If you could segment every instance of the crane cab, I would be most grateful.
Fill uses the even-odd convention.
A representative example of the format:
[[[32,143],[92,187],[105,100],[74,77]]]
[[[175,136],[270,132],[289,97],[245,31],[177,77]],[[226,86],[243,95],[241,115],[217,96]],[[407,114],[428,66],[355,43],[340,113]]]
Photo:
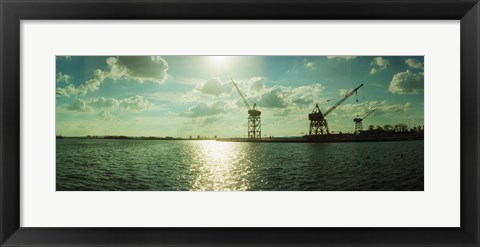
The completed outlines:
[[[322,121],[324,120],[324,116],[319,107],[317,103],[312,111],[313,112],[308,115],[310,121]]]
[[[261,115],[261,111],[255,110],[248,110],[248,114],[251,116],[260,116]]]
[[[310,113],[308,116],[310,121],[323,121],[324,117],[322,113],[318,112],[320,113]]]

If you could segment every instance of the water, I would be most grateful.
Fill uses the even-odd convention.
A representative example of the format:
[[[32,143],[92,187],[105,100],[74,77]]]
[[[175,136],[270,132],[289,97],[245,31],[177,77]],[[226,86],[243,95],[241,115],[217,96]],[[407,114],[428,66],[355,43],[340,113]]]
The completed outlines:
[[[301,191],[305,190],[326,191],[355,191],[360,190],[369,191],[424,190],[424,141],[345,143],[261,143],[198,141],[132,140],[66,139],[58,139],[57,144],[56,163],[56,187],[58,191],[81,191],[85,190],[106,191],[120,190],[125,191],[171,191],[198,190],[215,191],[234,190]]]

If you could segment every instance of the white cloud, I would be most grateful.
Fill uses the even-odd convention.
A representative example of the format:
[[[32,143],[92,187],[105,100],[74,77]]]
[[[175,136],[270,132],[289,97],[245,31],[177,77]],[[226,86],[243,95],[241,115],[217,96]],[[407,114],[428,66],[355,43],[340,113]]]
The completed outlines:
[[[381,71],[386,69],[388,66],[390,62],[388,59],[385,59],[381,57],[376,57],[372,60],[371,65],[374,67],[370,70],[370,74],[373,75]]]
[[[317,101],[321,95],[321,92],[325,89],[321,84],[317,83],[312,83],[314,84],[303,86],[295,87],[288,90],[287,89],[288,104],[303,105],[308,105],[312,104]]]
[[[103,71],[99,69],[96,69],[93,74],[93,78],[87,81],[83,84],[77,87],[76,88],[73,84],[69,84],[67,87],[61,88],[57,88],[56,91],[57,96],[64,96],[68,97],[71,95],[85,95],[89,92],[92,92],[98,90],[99,86],[108,75],[108,73]]]
[[[252,106],[255,102],[259,108],[294,108],[315,102],[319,97],[324,88],[320,83],[314,83],[309,85],[294,87],[279,86],[267,87],[266,84],[266,78],[262,77],[254,77],[247,80],[242,80],[236,81],[242,91],[246,95],[248,103]],[[240,98],[238,98],[237,105],[244,105]],[[284,110],[281,114],[287,114]]]
[[[216,96],[218,96],[222,94],[228,94],[231,92],[232,88],[232,84],[227,82],[223,83],[222,83],[217,79],[209,79],[201,86],[199,90],[202,94],[206,94]]]
[[[107,111],[101,111],[101,112],[97,114],[101,119],[108,120],[116,120],[116,117],[109,112]]]
[[[180,115],[182,115],[188,117],[197,117],[210,116],[219,114],[224,113],[227,109],[227,103],[223,101],[219,101],[212,104],[200,103],[198,103],[194,106],[189,109],[186,113]]]
[[[142,96],[137,95],[129,98],[126,98],[120,101],[120,105],[123,110],[132,111],[136,112],[146,110],[152,108],[154,105],[148,101],[143,98]]]
[[[423,69],[424,67],[423,63],[420,62],[415,59],[409,58],[410,59],[406,59],[405,62],[409,67],[409,68],[416,69]]]
[[[66,109],[70,111],[74,111],[89,112],[93,111],[93,108],[88,105],[84,100],[78,98],[71,102],[70,104],[66,105]]]
[[[310,105],[317,101],[320,97],[320,95],[324,88],[321,84],[315,83],[314,84],[296,87],[274,86],[269,88],[265,88],[258,96],[254,97],[249,101],[253,102],[257,102],[257,106],[261,108],[263,107],[268,108],[302,108],[306,105]],[[282,114],[286,114],[286,112],[282,112]]]
[[[267,89],[265,85],[266,83],[266,78],[258,76],[254,77],[252,77],[248,79],[239,80],[235,80],[236,84],[237,84],[241,91],[247,98],[251,98],[259,96],[264,93],[265,93]],[[235,89],[235,94],[237,97],[238,93],[237,90]]]
[[[324,88],[320,83],[314,83],[309,85],[294,87],[279,86],[267,87],[265,77],[252,77],[252,78],[240,80],[235,80],[241,91],[246,97],[247,102],[252,107],[255,102],[259,108],[271,108],[284,109],[289,108],[289,110],[281,110],[277,111],[276,115],[286,115],[294,109],[303,108],[307,105],[309,106],[320,99],[320,95]],[[180,103],[193,102],[204,102],[204,104],[198,104],[191,108],[184,116],[193,116],[216,113],[215,114],[223,113],[223,109],[237,108],[239,107],[243,108],[244,104],[237,92],[232,92],[232,85],[230,80],[223,83],[216,80],[210,82],[184,94],[179,101]],[[201,95],[223,95],[224,102],[230,104],[224,108],[220,108],[213,104],[207,102],[211,102],[213,98],[206,98]],[[224,94],[220,92],[229,92],[229,94]],[[232,101],[225,101],[225,99],[232,99]],[[222,90],[222,88],[228,88],[228,90]],[[227,84],[231,85],[228,87],[224,86]]]
[[[141,96],[137,95],[131,97],[122,99],[108,98],[102,97],[87,101],[77,98],[73,102],[66,106],[66,109],[72,111],[92,111],[95,109],[102,109],[119,110],[134,111],[134,112],[146,110],[151,108],[155,105],[147,101]],[[105,115],[106,113],[102,114]]]
[[[88,92],[92,92],[98,90],[99,86],[108,75],[109,74],[99,69],[98,69],[94,71],[94,75],[93,78],[85,82],[85,84],[79,86],[79,88],[81,92],[82,95],[84,95]]]
[[[312,62],[306,59],[304,59],[303,62],[304,67],[308,68],[306,69],[310,69],[312,70],[316,68],[316,67],[315,63]]]
[[[213,116],[202,116],[197,118],[191,119],[189,124],[193,126],[199,126],[210,125],[222,121],[223,119],[221,116],[217,115]]]
[[[286,97],[287,99],[286,91],[289,90],[285,87],[275,86],[265,90],[263,94],[261,95],[257,101],[257,106],[261,107],[270,108],[283,108],[287,106],[287,104]]]
[[[251,95],[256,93],[261,92],[265,89],[265,85],[266,79],[262,77],[252,77],[254,78],[250,78],[247,83],[248,85],[248,91]]]
[[[72,84],[69,84],[69,85],[63,88],[57,88],[56,90],[56,94],[57,96],[68,97],[71,95],[75,95],[79,93],[77,88]]]
[[[194,89],[195,90],[189,91],[181,96],[178,100],[178,104],[179,103],[197,102],[200,101],[200,94],[201,94],[198,90]]]
[[[120,105],[120,101],[114,98],[107,98],[102,97],[95,99],[88,102],[89,105],[96,108],[118,108]]]
[[[356,56],[327,56],[328,59],[339,59],[348,60],[352,60],[356,58]]]
[[[339,91],[339,95],[342,96],[343,96],[351,90],[348,89],[340,89]]]
[[[412,103],[408,102],[404,104],[390,104],[385,101],[380,102],[376,101],[366,101],[361,103],[348,104],[344,104],[339,106],[332,113],[332,115],[349,116],[354,116],[358,115],[361,116],[370,111],[376,109],[375,113],[376,115],[380,114],[391,113],[405,112],[412,108]]]
[[[168,76],[167,72],[168,68],[168,63],[160,56],[121,56],[117,57],[111,57],[107,59],[107,63],[111,69],[110,76],[114,79],[124,78],[129,79],[135,80],[139,82],[148,81],[152,81],[161,84],[166,80]]]
[[[168,64],[161,56],[123,56],[119,57],[109,57],[106,61],[110,69],[108,72],[97,69],[94,71],[93,78],[78,86],[71,84],[65,87],[56,89],[57,96],[69,97],[71,95],[81,95],[83,96],[90,92],[98,90],[102,82],[109,77],[115,80],[122,78],[133,80],[140,82],[147,81],[152,81],[159,84],[164,82],[168,76],[167,72],[168,68]],[[59,80],[57,74],[57,82]]]
[[[408,102],[404,104],[398,104],[386,105],[388,104],[381,102],[383,103],[381,107],[378,109],[383,112],[404,112],[411,108],[412,106],[413,105],[409,102]]]
[[[182,95],[179,100],[180,103],[192,102],[205,101],[211,101],[216,98],[211,96],[223,97],[221,98],[235,97],[235,99],[240,99],[236,90],[237,89],[233,89],[233,85],[231,80],[229,80],[222,82],[215,78],[214,79],[210,79],[200,84],[192,90]],[[252,97],[258,96],[262,94],[265,88],[265,78],[261,77],[252,77],[252,78],[241,80],[235,80],[241,91],[247,98]]]
[[[67,74],[62,74],[64,73],[61,72],[57,73],[56,78],[56,83],[69,83],[71,79],[71,76]]]
[[[419,94],[423,92],[424,88],[424,73],[422,72],[415,73],[408,70],[407,71],[398,73],[394,75],[390,83],[389,91],[395,94]]]
[[[93,111],[96,109],[119,110],[130,111],[136,112],[146,110],[155,106],[147,100],[145,100],[142,96],[136,95],[135,96],[127,98],[121,100],[113,98],[108,98],[102,97],[86,101],[81,99],[77,98],[72,102],[64,107],[70,111],[82,111],[84,112]],[[106,113],[101,113],[105,112],[111,113],[104,110],[98,114],[101,117],[107,117]]]

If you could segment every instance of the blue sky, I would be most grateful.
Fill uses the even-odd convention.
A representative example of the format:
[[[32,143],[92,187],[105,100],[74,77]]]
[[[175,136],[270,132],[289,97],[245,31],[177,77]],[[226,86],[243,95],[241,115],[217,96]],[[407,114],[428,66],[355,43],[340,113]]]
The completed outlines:
[[[262,136],[298,136],[308,132],[309,124],[308,115],[318,102],[323,113],[345,93],[361,84],[365,84],[358,92],[327,116],[330,131],[348,133],[354,130],[353,118],[373,109],[378,109],[363,122],[365,129],[369,125],[393,125],[401,123],[412,125],[424,125],[424,69],[422,56],[403,57],[398,56],[111,56],[57,56],[56,61],[56,135],[73,136],[98,135],[158,136],[188,137],[193,136],[245,137],[247,130],[247,111],[238,94],[232,86],[231,79],[235,80],[251,104],[256,103],[262,113]]]

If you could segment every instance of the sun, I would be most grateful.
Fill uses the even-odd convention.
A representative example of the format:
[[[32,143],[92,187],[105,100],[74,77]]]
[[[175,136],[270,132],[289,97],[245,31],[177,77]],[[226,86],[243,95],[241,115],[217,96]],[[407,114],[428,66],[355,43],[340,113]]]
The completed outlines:
[[[212,56],[211,58],[213,62],[214,63],[219,66],[225,64],[225,63],[227,60],[227,56]]]
[[[229,56],[210,56],[209,58],[211,62],[211,66],[215,69],[217,78],[220,78],[221,74],[223,70],[227,69],[227,63],[230,58]]]

